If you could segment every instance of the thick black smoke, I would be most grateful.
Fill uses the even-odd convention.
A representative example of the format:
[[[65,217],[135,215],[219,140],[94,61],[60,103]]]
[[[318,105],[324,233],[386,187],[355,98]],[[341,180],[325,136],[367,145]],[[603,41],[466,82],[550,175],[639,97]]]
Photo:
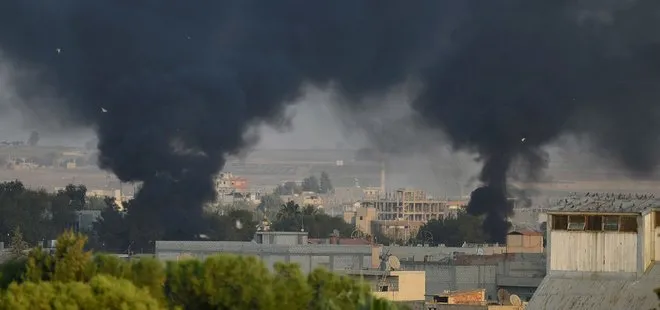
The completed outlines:
[[[480,153],[485,164],[480,177],[485,186],[473,192],[468,211],[477,214],[486,214],[486,227],[493,241],[503,241],[508,227],[506,217],[512,214],[512,205],[507,202],[507,174],[513,161],[522,157],[532,170],[544,167],[545,161],[539,148],[564,133],[589,133],[605,153],[616,158],[636,173],[651,172],[657,161],[660,128],[656,119],[660,110],[660,34],[653,29],[660,29],[660,1],[560,1],[474,1],[469,3],[468,16],[453,33],[451,51],[434,65],[422,69],[422,80],[426,82],[426,89],[415,103],[415,107],[434,124],[438,125],[453,139],[455,147],[471,149]]]
[[[481,179],[485,186],[474,192],[469,208],[472,213],[486,214],[486,227],[493,241],[503,241],[511,208],[506,199],[507,173],[514,159],[527,159],[532,169],[540,169],[539,148],[565,132],[591,133],[603,150],[639,172],[655,166],[659,126],[656,120],[660,63],[659,51],[660,1],[618,1],[616,7],[603,1],[533,0],[441,0],[229,1],[5,0],[0,2],[0,48],[12,61],[39,71],[39,85],[49,85],[64,99],[61,108],[70,112],[78,121],[95,127],[99,136],[100,164],[125,181],[144,181],[136,205],[153,210],[154,220],[164,230],[166,238],[186,238],[196,233],[203,202],[213,198],[212,177],[224,164],[223,157],[246,147],[243,134],[254,122],[278,122],[284,107],[297,98],[304,82],[338,89],[353,105],[366,95],[379,94],[413,77],[426,86],[412,104],[428,124],[446,131],[456,148],[477,151],[484,163]],[[21,86],[22,96],[36,96],[36,87],[26,81]]]

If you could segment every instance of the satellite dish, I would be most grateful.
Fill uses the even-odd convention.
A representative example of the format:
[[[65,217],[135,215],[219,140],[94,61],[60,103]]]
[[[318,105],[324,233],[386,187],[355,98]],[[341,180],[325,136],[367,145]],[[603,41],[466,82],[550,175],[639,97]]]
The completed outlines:
[[[478,248],[477,249],[477,255],[484,255],[484,249],[480,247]]]
[[[400,263],[399,259],[395,256],[391,255],[392,256],[389,256],[387,263],[389,270],[396,270],[400,269]]]
[[[509,299],[511,304],[514,306],[520,306],[522,305],[522,301],[521,301],[520,297],[514,294],[515,295],[511,295]]]

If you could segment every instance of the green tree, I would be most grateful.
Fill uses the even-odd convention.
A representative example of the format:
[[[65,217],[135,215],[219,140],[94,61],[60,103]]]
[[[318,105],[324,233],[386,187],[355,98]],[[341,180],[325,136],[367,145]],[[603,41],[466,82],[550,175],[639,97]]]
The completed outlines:
[[[106,206],[101,213],[100,219],[94,224],[94,230],[101,244],[101,249],[116,252],[123,252],[129,247],[129,226],[126,217],[126,212],[120,211],[119,207],[116,203],[114,198],[107,197],[104,201]]]
[[[292,201],[290,201],[281,207],[271,228],[276,231],[299,231],[302,229],[309,233],[309,236],[319,238],[325,238],[330,236],[334,230],[338,230],[341,236],[349,237],[354,228],[353,225],[346,223],[342,218],[330,216],[322,212],[319,212],[317,208],[313,206],[300,207]]]
[[[18,258],[23,256],[26,249],[27,250],[28,249],[28,245],[23,239],[23,235],[20,229],[21,228],[17,226],[12,233],[11,240],[11,254],[14,259]]]
[[[430,220],[420,228],[419,232],[416,238],[419,242],[426,242],[424,232],[426,231],[430,232],[433,238],[433,244],[444,244],[447,246],[461,246],[464,242],[473,243],[483,243],[487,242],[488,238],[487,234],[482,230],[482,218],[468,214],[464,212],[460,212],[455,218],[449,218],[442,220]]]
[[[298,265],[292,264],[276,263],[274,267],[275,275],[272,286],[274,291],[279,293],[275,297],[276,304],[280,306],[281,309],[309,309],[309,305],[314,297],[314,293],[311,287],[308,285],[307,280],[301,271]]]
[[[333,234],[336,229],[339,233],[339,236],[344,237],[349,237],[355,228],[353,225],[346,223],[341,217],[334,217],[318,211],[313,214],[304,216],[303,224],[305,231],[307,231],[310,237],[321,238],[326,238]]]
[[[275,295],[272,288],[272,276],[263,263],[257,258],[252,256],[242,257],[231,255],[223,255],[208,258],[203,262],[195,260],[188,260],[178,263],[169,263],[166,289],[175,306],[180,306],[186,309],[274,309],[279,306],[275,303]]]
[[[166,280],[165,271],[163,267],[163,263],[154,258],[145,258],[130,262],[130,276],[129,280],[138,287],[146,289],[150,294],[158,300],[165,300],[163,288]]]
[[[313,290],[313,298],[311,301],[311,309],[356,309],[363,297],[370,294],[369,287],[353,279],[346,276],[340,276],[323,269],[317,269],[308,275],[308,284]]]
[[[301,194],[303,190],[301,186],[297,185],[296,183],[292,181],[288,181],[283,184],[278,185],[274,191],[275,194],[280,195],[288,195]]]
[[[319,192],[319,181],[316,177],[316,176],[313,175],[309,177],[304,179],[302,183],[302,190],[305,191],[317,193]]]
[[[0,310],[62,309],[138,309],[142,310],[163,309],[155,298],[149,295],[148,290],[135,287],[130,281],[100,275],[93,277],[89,283],[73,282],[66,283],[58,282],[27,282],[20,284],[12,284],[0,297]]]
[[[319,193],[323,193],[323,194],[332,192],[333,190],[333,186],[327,172],[323,171],[321,174],[319,184]]]
[[[290,201],[285,204],[281,205],[280,209],[276,215],[276,218],[273,222],[272,229],[278,231],[300,231],[303,227],[303,220],[304,220],[301,207],[293,201]]]
[[[226,215],[210,214],[206,216],[206,221],[208,226],[206,230],[208,236],[211,240],[230,241],[251,241],[257,228],[257,223],[252,212],[245,210],[230,210]]]
[[[8,287],[12,283],[17,282],[21,282],[25,274],[26,270],[26,258],[19,258],[17,259],[11,259],[1,264],[0,265],[0,292]]]
[[[270,194],[262,196],[260,203],[256,209],[260,213],[267,218],[272,219],[279,210],[284,203],[280,196],[276,194]]]
[[[57,195],[65,197],[69,199],[68,204],[73,210],[81,210],[85,208],[86,204],[86,198],[87,188],[83,185],[77,185],[69,184],[62,190],[58,191]]]
[[[144,309],[302,309],[397,309],[390,303],[373,297],[368,287],[361,282],[346,276],[340,276],[321,269],[304,276],[296,264],[276,263],[271,273],[261,260],[252,256],[221,255],[210,257],[203,261],[192,259],[168,262],[165,270],[162,263],[154,259],[145,259],[126,261],[113,256],[100,255],[93,257],[83,250],[85,237],[69,232],[58,238],[58,247],[53,255],[38,248],[31,251],[26,268],[22,268],[16,260],[12,271],[7,264],[0,266],[0,283],[7,287],[8,279],[18,279],[5,291],[0,293],[0,309]],[[15,275],[22,271],[26,272],[21,277]]]
[[[55,251],[53,256],[39,248],[37,248],[28,255],[26,275],[26,280],[34,282],[43,281],[56,281],[63,282],[82,281],[88,278],[91,259],[91,252],[85,251],[84,248],[87,240],[86,236],[69,231],[62,234],[57,240]]]

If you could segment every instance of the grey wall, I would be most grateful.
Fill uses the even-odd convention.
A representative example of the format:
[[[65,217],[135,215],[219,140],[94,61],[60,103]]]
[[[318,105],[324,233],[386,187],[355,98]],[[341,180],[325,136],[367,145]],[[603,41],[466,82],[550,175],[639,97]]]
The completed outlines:
[[[402,261],[415,261],[422,262],[426,259],[428,261],[438,261],[448,259],[452,257],[455,254],[476,255],[480,253],[484,255],[499,254],[503,253],[505,251],[505,247],[480,247],[482,248],[475,247],[423,247],[401,246],[389,246],[383,247],[383,251],[398,257]]]
[[[525,254],[508,257],[506,261],[485,265],[478,265],[460,266],[439,262],[401,261],[402,270],[411,270],[426,271],[426,295],[441,293],[446,290],[464,290],[484,288],[489,299],[497,299],[497,289],[504,288],[513,294],[517,294],[525,300],[531,297],[533,293],[545,276],[545,257],[541,254]]]
[[[410,262],[401,262],[402,270],[408,270],[425,271],[426,277],[426,294],[438,294],[444,291],[466,290],[473,289],[482,288],[486,289],[486,295],[496,299],[497,286],[496,281],[497,265],[465,266],[456,266],[443,264],[432,262],[428,263]]]
[[[260,257],[268,267],[272,267],[276,262],[289,262],[299,264],[305,273],[317,268],[322,267],[335,271],[346,270],[359,270],[371,267],[371,257],[372,251],[371,246],[339,245],[285,245],[279,244],[275,245],[259,244],[248,242],[195,241],[156,241],[156,258],[164,260],[175,260],[184,255],[188,255],[202,259],[216,254],[225,253],[244,255],[252,255]]]

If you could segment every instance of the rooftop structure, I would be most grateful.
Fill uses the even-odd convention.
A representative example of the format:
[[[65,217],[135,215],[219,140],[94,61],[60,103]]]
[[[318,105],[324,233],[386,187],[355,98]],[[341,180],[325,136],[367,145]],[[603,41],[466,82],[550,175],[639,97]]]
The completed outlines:
[[[507,235],[506,246],[506,253],[544,253],[544,240],[543,233],[537,231],[531,230],[520,230],[511,232]]]
[[[392,301],[423,301],[425,292],[425,271],[377,270],[362,270],[354,271],[347,271],[346,274],[363,279],[370,287],[375,296]]]
[[[242,255],[251,255],[260,257],[269,268],[277,262],[284,262],[299,263],[303,272],[308,272],[319,267],[324,267],[332,271],[359,270],[374,267],[378,263],[372,261],[372,257],[378,257],[378,251],[370,245],[314,244],[308,244],[307,232],[280,232],[260,231],[255,234],[255,240],[248,242],[224,241],[155,241],[155,255],[158,259],[167,260],[178,260],[192,257],[202,259],[212,255],[227,253]]]
[[[549,214],[555,214],[564,212],[573,213],[577,212],[588,213],[614,213],[621,214],[625,213],[632,214],[638,214],[643,213],[660,205],[660,199],[656,198],[654,194],[593,193],[588,193],[584,194],[572,194],[562,199],[556,200],[554,205],[545,211]]]
[[[653,194],[588,193],[583,195],[572,195],[561,200],[547,211],[548,218],[547,249],[547,275],[530,302],[530,307],[549,309],[647,309],[658,304],[657,297],[653,295],[653,289],[660,286],[660,273],[656,263],[660,258],[660,203]],[[638,282],[647,283],[641,287]]]

